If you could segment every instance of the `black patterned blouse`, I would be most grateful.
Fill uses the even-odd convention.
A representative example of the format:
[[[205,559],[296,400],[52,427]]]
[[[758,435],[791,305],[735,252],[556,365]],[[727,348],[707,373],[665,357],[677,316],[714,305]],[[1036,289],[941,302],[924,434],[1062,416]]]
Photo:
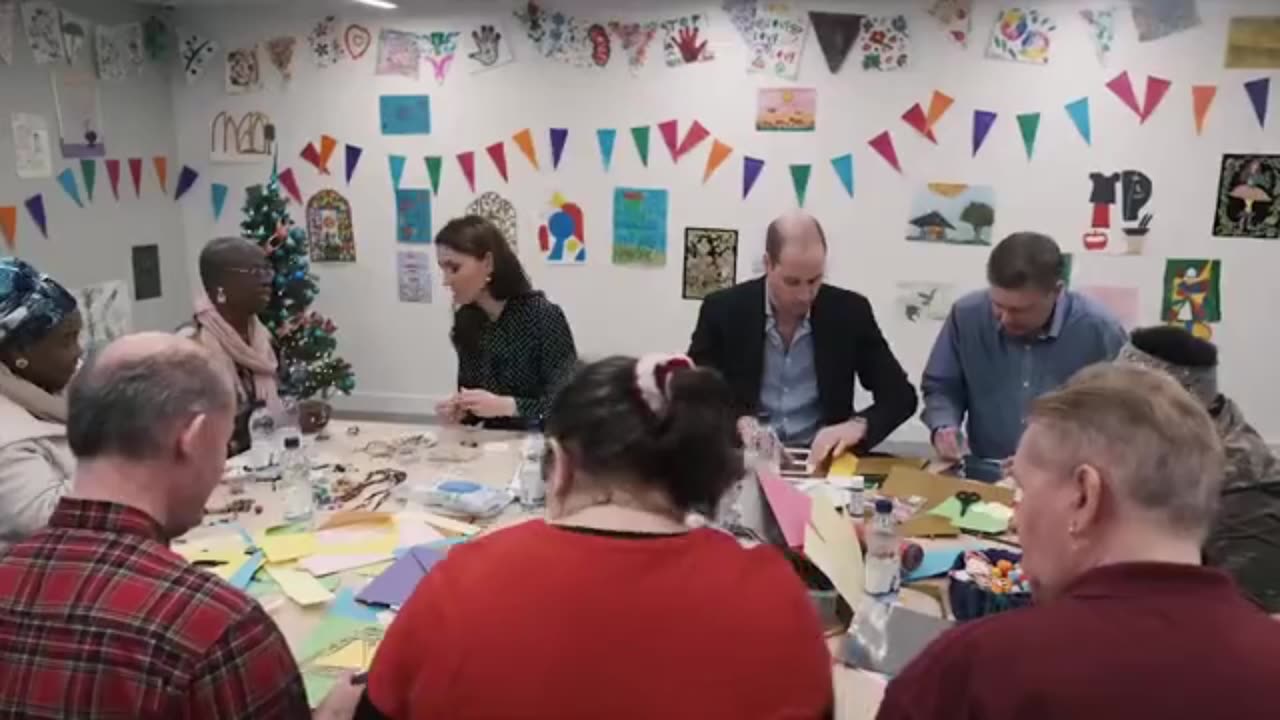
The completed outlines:
[[[571,329],[561,308],[547,299],[540,291],[508,300],[500,316],[494,321],[485,320],[477,351],[469,352],[458,346],[458,389],[482,389],[499,396],[514,397],[519,417],[489,419],[482,422],[486,427],[504,429],[539,428],[555,394],[572,373],[577,361],[576,349]]]

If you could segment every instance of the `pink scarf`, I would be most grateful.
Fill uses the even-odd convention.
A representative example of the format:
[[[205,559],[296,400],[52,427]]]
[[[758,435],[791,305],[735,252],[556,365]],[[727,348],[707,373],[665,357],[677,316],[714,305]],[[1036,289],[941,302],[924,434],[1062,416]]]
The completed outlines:
[[[256,399],[263,402],[275,414],[283,407],[278,394],[276,374],[277,370],[277,361],[266,329],[256,317],[252,319],[249,332],[251,345],[246,343],[237,331],[228,324],[204,292],[198,292],[195,301],[195,315],[201,327],[199,340],[230,372],[233,385],[238,385],[236,366],[245,368],[252,372]]]

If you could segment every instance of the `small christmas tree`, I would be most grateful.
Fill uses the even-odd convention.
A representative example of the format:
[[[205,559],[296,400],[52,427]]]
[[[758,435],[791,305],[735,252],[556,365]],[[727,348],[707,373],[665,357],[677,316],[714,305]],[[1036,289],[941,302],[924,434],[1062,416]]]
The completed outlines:
[[[302,399],[311,398],[326,399],[336,391],[347,395],[355,388],[355,380],[350,364],[334,354],[337,344],[334,334],[337,328],[330,319],[308,310],[318,293],[316,277],[311,274],[307,238],[304,230],[293,224],[286,209],[286,200],[282,195],[275,170],[266,187],[256,186],[249,188],[243,211],[245,218],[241,225],[243,235],[263,248],[275,272],[271,302],[258,317],[272,334],[280,357],[279,380],[282,394]]]

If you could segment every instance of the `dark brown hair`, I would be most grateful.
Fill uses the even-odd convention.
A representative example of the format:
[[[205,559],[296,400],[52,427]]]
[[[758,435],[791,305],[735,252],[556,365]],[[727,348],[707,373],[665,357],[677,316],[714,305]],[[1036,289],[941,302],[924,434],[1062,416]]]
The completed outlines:
[[[997,245],[989,257],[987,268],[988,281],[992,286],[1006,290],[1021,290],[1030,288],[1046,291],[1052,291],[1063,277],[1064,259],[1056,242],[1046,235],[1033,232],[1018,232],[1008,236]]]
[[[478,260],[491,256],[493,264],[492,275],[487,289],[495,299],[504,301],[533,294],[533,288],[519,260],[500,230],[487,219],[476,215],[468,215],[449,221],[434,238],[437,245]],[[477,350],[481,333],[488,320],[482,311],[472,303],[457,309],[451,337],[458,350],[473,352]]]

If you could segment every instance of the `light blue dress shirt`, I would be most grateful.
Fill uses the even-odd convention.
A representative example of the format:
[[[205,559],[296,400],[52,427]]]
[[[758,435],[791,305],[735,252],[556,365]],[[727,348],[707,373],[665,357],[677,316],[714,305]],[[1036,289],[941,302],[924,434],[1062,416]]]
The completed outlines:
[[[760,407],[779,438],[785,445],[809,445],[819,431],[822,416],[814,353],[813,335],[809,316],[805,317],[788,347],[779,332],[771,303],[766,292],[766,336],[760,397]]]

